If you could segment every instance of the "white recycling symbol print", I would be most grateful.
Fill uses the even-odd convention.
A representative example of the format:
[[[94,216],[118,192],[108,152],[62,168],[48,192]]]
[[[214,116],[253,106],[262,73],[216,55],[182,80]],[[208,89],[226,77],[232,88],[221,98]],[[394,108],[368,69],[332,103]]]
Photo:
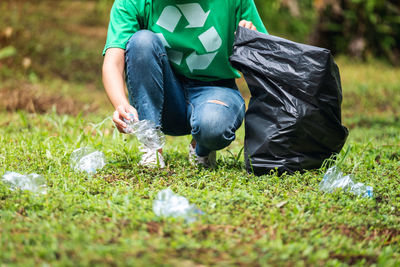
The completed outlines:
[[[180,12],[176,7],[172,6],[166,6],[162,12],[156,24],[167,30],[173,33],[175,29],[180,20],[181,16],[182,16]]]
[[[198,3],[190,3],[188,4],[184,4],[178,5],[179,8],[189,23],[189,25],[185,28],[192,28],[203,27],[205,23],[210,12],[210,11],[206,12],[206,14]]]
[[[181,19],[182,14],[189,23],[185,28],[198,28],[203,27],[210,13],[210,10],[205,13],[199,3],[189,3],[187,4],[181,4],[176,7],[171,5],[165,7],[156,23],[159,26],[172,33],[173,33]],[[198,54],[194,51],[185,59],[189,69],[192,74],[194,70],[202,70],[207,69],[214,59],[217,53],[217,50],[222,46],[222,40],[215,28],[211,27],[198,36],[198,38],[207,52],[207,54]],[[168,49],[168,56],[170,61],[178,65],[182,64],[183,57],[183,53],[179,51]],[[162,33],[157,33],[164,46],[170,48],[170,46]]]

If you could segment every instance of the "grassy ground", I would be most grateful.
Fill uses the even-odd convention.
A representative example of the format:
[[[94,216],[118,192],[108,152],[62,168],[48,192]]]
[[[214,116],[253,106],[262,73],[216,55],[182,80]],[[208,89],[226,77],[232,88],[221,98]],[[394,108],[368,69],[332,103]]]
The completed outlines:
[[[0,261],[5,264],[29,265],[46,263],[57,265],[129,264],[136,265],[268,265],[310,265],[372,264],[397,266],[400,255],[400,242],[399,134],[400,127],[394,104],[399,91],[398,82],[389,77],[399,77],[400,71],[379,64],[380,72],[369,73],[377,64],[358,65],[341,60],[345,97],[344,107],[345,123],[351,130],[346,147],[351,149],[344,163],[345,172],[354,174],[358,180],[374,186],[375,199],[362,199],[343,192],[325,195],[318,190],[318,184],[322,177],[323,169],[300,174],[281,176],[269,175],[258,177],[248,174],[242,169],[242,161],[235,158],[243,144],[243,128],[239,132],[238,138],[229,149],[233,155],[225,151],[220,152],[217,170],[198,170],[187,163],[187,145],[189,137],[169,138],[165,150],[168,169],[160,171],[144,170],[136,166],[139,156],[136,139],[123,136],[114,131],[110,120],[103,121],[106,117],[99,112],[81,116],[59,115],[54,112],[41,115],[22,112],[0,113],[0,175],[8,170],[23,173],[37,172],[43,175],[49,184],[49,194],[38,197],[27,192],[11,192],[4,184],[0,184],[0,213],[1,227]],[[187,226],[182,220],[156,218],[150,207],[157,191],[170,186],[174,191],[187,197],[205,212],[198,222]],[[109,162],[104,169],[93,177],[73,172],[69,166],[69,155],[75,148],[88,145],[103,150]],[[382,97],[382,92],[391,92],[391,99]]]
[[[13,67],[25,57],[18,55],[1,61],[0,108],[0,176],[9,171],[24,173],[36,172],[44,176],[48,184],[48,194],[37,196],[29,192],[11,191],[0,181],[0,263],[5,266],[55,265],[70,266],[102,265],[165,266],[200,266],[204,265],[235,266],[241,265],[264,266],[268,265],[301,266],[317,265],[338,266],[355,265],[400,266],[400,189],[399,185],[400,157],[399,117],[400,91],[400,70],[378,62],[361,63],[339,58],[344,94],[343,111],[344,123],[351,131],[345,148],[350,150],[342,169],[347,173],[353,173],[358,180],[374,187],[375,198],[371,199],[358,198],[348,193],[323,194],[317,189],[325,169],[278,177],[274,174],[257,177],[245,172],[239,152],[243,145],[244,128],[239,129],[237,140],[226,150],[219,152],[217,170],[199,170],[189,165],[187,159],[187,147],[190,137],[168,138],[165,150],[167,166],[165,170],[146,170],[136,166],[139,156],[136,139],[118,134],[107,117],[112,111],[98,85],[99,81],[95,71],[75,74],[79,69],[70,68],[65,77],[61,68],[51,71],[34,65],[21,71]],[[167,187],[184,196],[206,213],[191,225],[179,219],[159,218],[152,212],[152,202],[158,191]],[[104,152],[108,161],[107,166],[93,177],[73,172],[69,165],[69,155],[74,149],[83,146],[91,146]],[[70,19],[87,26],[80,38],[71,38],[71,49],[90,38],[89,44],[101,50],[104,35],[97,32],[98,22],[72,11]],[[87,12],[101,12],[90,3]],[[89,55],[95,55],[94,47],[87,47]],[[6,39],[8,45],[18,46],[15,41]],[[34,61],[43,54],[30,54]],[[38,5],[40,11],[52,7]],[[51,55],[46,62],[51,62],[56,55]],[[89,56],[84,59],[98,64]],[[66,12],[66,7],[56,12]]]

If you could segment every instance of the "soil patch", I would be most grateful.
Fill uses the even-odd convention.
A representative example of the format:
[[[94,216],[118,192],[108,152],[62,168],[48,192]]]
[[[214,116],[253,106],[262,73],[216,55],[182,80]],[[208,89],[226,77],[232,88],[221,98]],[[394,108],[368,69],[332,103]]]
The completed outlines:
[[[81,112],[84,114],[96,111],[97,107],[93,104],[89,105],[81,102],[69,96],[63,96],[58,94],[44,93],[39,90],[36,86],[29,84],[24,84],[17,88],[8,88],[0,89],[0,110],[6,110],[12,112],[23,110],[32,113],[45,113],[50,112],[55,109],[58,114],[67,114],[76,115]]]

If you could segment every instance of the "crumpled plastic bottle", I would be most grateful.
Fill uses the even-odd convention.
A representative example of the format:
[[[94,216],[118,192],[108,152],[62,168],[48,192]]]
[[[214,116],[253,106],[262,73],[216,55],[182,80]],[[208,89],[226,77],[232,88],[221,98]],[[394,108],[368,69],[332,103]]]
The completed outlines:
[[[154,213],[158,216],[179,218],[184,218],[186,222],[190,223],[195,221],[198,215],[205,214],[194,205],[189,203],[189,202],[185,197],[174,194],[170,187],[159,192],[158,193],[156,198],[153,203],[153,209]]]
[[[90,174],[95,174],[98,169],[102,169],[106,164],[106,160],[104,154],[101,152],[89,147],[82,147],[84,148],[79,148],[75,150],[71,153],[70,160],[70,164],[72,168],[76,171],[84,171]]]
[[[131,113],[130,115],[132,118],[131,120],[124,120],[128,126],[125,130],[126,133],[135,135],[140,143],[149,148],[153,150],[157,150],[162,148],[165,144],[165,136],[159,128],[157,128],[153,122],[146,120],[137,121],[133,120],[133,116]]]
[[[46,194],[47,192],[47,187],[45,178],[38,174],[34,173],[33,173],[26,175],[14,172],[7,172],[3,175],[2,180],[9,186],[10,190],[14,190],[18,189],[31,191],[38,194]]]
[[[362,183],[355,183],[352,175],[343,175],[342,171],[336,166],[332,166],[334,167],[329,168],[325,174],[320,184],[320,190],[329,193],[333,192],[336,188],[341,188],[345,191],[348,191],[354,194],[365,197],[373,197],[373,187],[367,186]]]

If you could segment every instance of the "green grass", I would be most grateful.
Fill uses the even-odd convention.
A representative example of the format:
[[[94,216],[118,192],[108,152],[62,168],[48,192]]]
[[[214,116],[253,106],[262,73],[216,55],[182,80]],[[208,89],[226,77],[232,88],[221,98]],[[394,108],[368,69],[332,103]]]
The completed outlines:
[[[323,195],[317,188],[325,169],[278,177],[274,174],[258,177],[245,173],[242,158],[236,159],[243,144],[243,127],[238,131],[238,139],[228,148],[233,155],[226,151],[219,152],[217,170],[198,170],[187,162],[187,147],[190,137],[168,138],[165,153],[168,167],[164,170],[148,170],[137,167],[139,156],[136,139],[113,131],[112,122],[103,115],[112,112],[111,107],[103,108],[97,113],[74,117],[53,112],[46,114],[10,113],[2,112],[0,122],[0,176],[7,171],[42,174],[46,178],[49,188],[47,196],[35,196],[29,192],[11,191],[0,182],[0,227],[1,231],[0,262],[6,265],[95,265],[159,265],[192,266],[200,264],[209,265],[352,265],[376,264],[380,266],[399,266],[400,248],[400,203],[399,170],[400,126],[395,107],[396,93],[392,99],[385,99],[385,110],[378,106],[382,90],[390,92],[398,90],[397,81],[382,77],[396,77],[400,70],[391,69],[382,65],[379,72],[369,73],[369,69],[379,63],[359,65],[340,59],[344,89],[344,122],[352,129],[346,146],[351,150],[344,162],[343,169],[346,173],[352,172],[358,180],[374,187],[374,199],[359,198],[344,192]],[[168,187],[184,196],[206,213],[197,222],[188,225],[183,220],[157,217],[152,211],[152,202],[158,191]],[[91,146],[104,152],[108,161],[107,166],[93,177],[74,172],[69,166],[69,155],[76,147]],[[360,102],[373,112],[365,112]],[[375,97],[364,99],[365,93]],[[360,79],[352,78],[356,73]]]
[[[344,150],[350,150],[342,165],[344,173],[353,173],[357,180],[373,186],[375,197],[371,199],[362,198],[340,191],[330,194],[322,194],[317,187],[326,169],[280,176],[273,174],[257,177],[247,173],[243,167],[243,155],[239,154],[243,146],[244,128],[238,130],[238,138],[229,148],[218,153],[218,167],[213,170],[203,170],[192,167],[187,160],[187,146],[191,137],[168,137],[164,151],[167,165],[166,170],[147,170],[137,166],[140,156],[136,139],[116,132],[109,117],[113,111],[100,87],[99,60],[105,34],[100,28],[105,26],[105,19],[94,15],[105,14],[108,1],[86,2],[78,1],[47,4],[43,1],[6,1],[0,3],[0,11],[9,10],[6,16],[0,16],[0,25],[12,26],[16,34],[7,39],[0,33],[0,45],[15,47],[20,53],[0,61],[0,177],[7,171],[26,173],[36,172],[44,176],[48,185],[48,194],[38,196],[26,191],[12,191],[0,181],[0,266],[90,266],[94,265],[173,266],[196,266],[207,265],[230,266],[293,266],[342,266],[351,265],[400,266],[400,120],[400,70],[376,61],[362,63],[338,57],[343,82],[343,122],[351,131]],[[157,217],[152,211],[152,202],[159,191],[168,187],[187,198],[205,212],[196,223],[188,224],[179,219]],[[106,167],[94,176],[74,172],[69,165],[69,157],[74,148],[91,146],[104,152],[108,161]],[[23,105],[11,105],[10,113],[2,106],[13,100],[9,93],[27,89],[35,91],[39,106],[44,106],[45,113],[28,113]],[[42,103],[44,96],[59,96],[63,99],[72,98],[77,105],[67,113],[81,113],[77,116],[64,114],[61,108],[66,102]],[[39,47],[47,43],[53,50],[62,43],[71,50],[44,52]],[[24,33],[29,25],[35,34],[45,30],[52,35],[33,34],[37,38],[30,39]],[[21,62],[26,55],[32,59],[32,65],[26,69],[21,68]],[[345,153],[341,152],[337,160],[343,159]],[[41,26],[36,20],[45,17]],[[249,93],[242,89],[244,96]]]

